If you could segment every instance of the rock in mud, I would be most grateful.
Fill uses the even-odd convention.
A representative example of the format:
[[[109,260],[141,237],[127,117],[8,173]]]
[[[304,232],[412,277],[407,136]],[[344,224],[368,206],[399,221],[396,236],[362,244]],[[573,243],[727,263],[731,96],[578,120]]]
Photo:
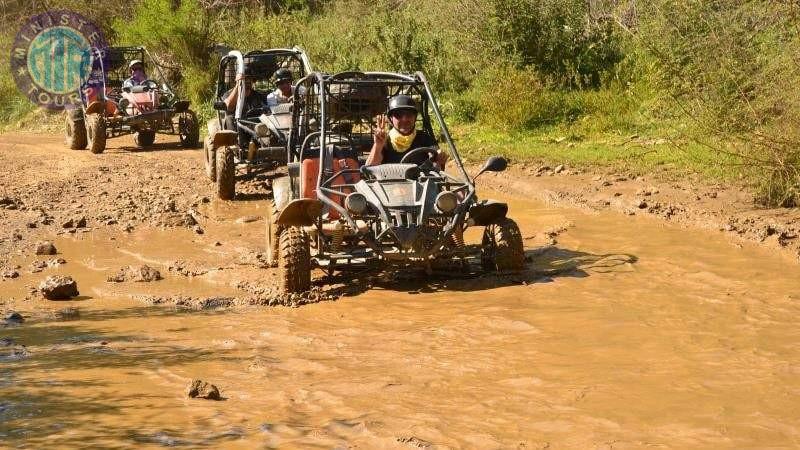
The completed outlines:
[[[159,226],[168,227],[192,227],[198,224],[195,219],[191,214],[185,213],[174,213],[172,214],[167,214],[163,215],[157,223]]]
[[[23,317],[20,313],[16,312],[12,312],[7,315],[6,314],[5,320],[7,324],[19,324],[25,321]]]
[[[76,308],[65,308],[59,310],[55,312],[55,317],[60,320],[75,320],[80,318],[80,310]]]
[[[57,254],[57,250],[55,246],[50,242],[48,241],[38,242],[36,249],[36,255],[53,255]]]
[[[241,217],[236,220],[236,223],[241,224],[254,222],[262,220],[262,216],[250,215],[249,216],[245,216]]]
[[[79,295],[76,282],[70,276],[50,276],[39,285],[39,289],[45,299],[54,300],[67,300]]]
[[[218,388],[214,385],[198,379],[192,381],[187,388],[187,395],[191,398],[200,398],[212,400],[222,400]]]
[[[0,275],[2,278],[6,278],[11,279],[19,277],[19,272],[15,270],[11,269],[3,271]]]
[[[106,282],[124,282],[128,281],[135,282],[150,282],[163,279],[159,271],[146,265],[137,267],[131,266],[126,266],[120,269],[115,275],[108,278]]]

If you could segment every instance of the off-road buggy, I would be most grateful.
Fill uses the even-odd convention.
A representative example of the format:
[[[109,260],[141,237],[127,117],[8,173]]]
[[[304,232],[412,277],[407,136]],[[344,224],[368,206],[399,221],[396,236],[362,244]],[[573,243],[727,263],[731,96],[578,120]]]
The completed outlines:
[[[507,161],[500,157],[490,157],[473,179],[467,174],[424,74],[367,73],[350,72],[331,75],[313,73],[297,83],[305,87],[305,96],[296,96],[288,149],[288,175],[273,182],[272,218],[266,222],[267,259],[279,267],[282,290],[287,293],[309,290],[312,269],[319,268],[329,275],[337,271],[384,266],[420,266],[428,271],[443,265],[459,267],[480,261],[483,270],[516,270],[525,266],[521,234],[515,222],[506,216],[508,208],[504,203],[477,199],[474,181],[484,171],[503,171]],[[428,147],[409,150],[400,163],[365,166],[364,162],[373,142],[371,130],[376,115],[386,112],[388,100],[399,93],[415,98],[419,110],[417,129],[436,137],[431,120],[435,120],[452,163],[451,173],[441,170],[435,163],[436,147]],[[465,246],[464,230],[473,226],[485,227],[480,246]],[[410,163],[421,154],[427,155],[423,163]]]
[[[84,149],[88,146],[92,153],[103,153],[107,139],[134,133],[134,141],[139,148],[147,147],[154,142],[156,133],[178,135],[182,146],[194,149],[199,143],[199,126],[196,115],[189,107],[189,100],[179,100],[168,84],[159,66],[144,47],[109,47],[107,57],[100,57],[102,78],[98,86],[86,90],[81,93],[81,107],[66,111],[65,125],[66,143],[72,149]],[[142,61],[151,78],[133,87],[123,87],[124,80],[130,77],[127,64],[135,60]]]
[[[208,122],[208,133],[205,143],[205,167],[207,176],[216,183],[218,198],[225,200],[234,199],[236,175],[240,173],[248,174],[270,170],[286,165],[288,134],[291,127],[292,105],[287,103],[276,106],[245,110],[244,96],[239,96],[233,113],[226,111],[225,98],[236,85],[237,75],[247,75],[253,82],[253,89],[265,94],[274,89],[272,81],[273,74],[281,67],[290,70],[296,79],[305,77],[312,70],[310,61],[304,51],[297,46],[290,49],[275,49],[251,51],[243,55],[238,51],[231,51],[220,59],[214,107],[218,112],[218,117]]]

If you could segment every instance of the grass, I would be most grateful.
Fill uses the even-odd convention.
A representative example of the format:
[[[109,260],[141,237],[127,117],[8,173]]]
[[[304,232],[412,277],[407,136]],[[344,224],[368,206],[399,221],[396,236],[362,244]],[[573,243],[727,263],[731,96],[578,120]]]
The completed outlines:
[[[717,151],[700,143],[680,138],[673,138],[674,132],[668,129],[654,130],[646,135],[609,133],[581,135],[559,127],[537,131],[503,131],[474,124],[460,124],[451,128],[461,155],[470,162],[479,162],[492,155],[501,155],[509,158],[511,163],[535,163],[553,166],[560,164],[575,167],[592,168],[598,170],[607,169],[639,173],[658,173],[670,179],[679,179],[689,174],[696,174],[710,181],[733,182],[746,174],[738,168],[740,161],[733,157],[722,155]]]

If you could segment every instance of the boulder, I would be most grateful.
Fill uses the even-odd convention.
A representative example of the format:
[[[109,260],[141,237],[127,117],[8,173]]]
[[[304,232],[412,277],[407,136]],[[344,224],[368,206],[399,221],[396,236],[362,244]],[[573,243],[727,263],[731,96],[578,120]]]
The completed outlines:
[[[200,398],[212,400],[222,400],[218,388],[214,385],[197,379],[192,381],[187,388],[187,395],[191,398]]]
[[[53,255],[57,254],[57,250],[55,246],[51,242],[47,241],[42,241],[37,244],[36,251],[36,255]]]
[[[67,300],[79,295],[76,282],[70,276],[50,276],[39,285],[39,289],[45,299],[54,300]]]
[[[146,265],[137,267],[131,266],[126,266],[122,268],[114,275],[108,278],[107,277],[107,282],[123,282],[127,281],[138,282],[150,282],[163,279],[159,271]]]
[[[12,312],[7,315],[6,315],[5,319],[6,323],[11,324],[18,324],[24,322],[24,319],[22,315],[17,312]]]

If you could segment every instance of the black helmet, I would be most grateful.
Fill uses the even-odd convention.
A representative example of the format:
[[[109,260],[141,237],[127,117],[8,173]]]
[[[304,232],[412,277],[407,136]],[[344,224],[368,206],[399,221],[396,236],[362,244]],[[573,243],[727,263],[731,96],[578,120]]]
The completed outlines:
[[[293,78],[292,72],[288,69],[284,68],[279,68],[281,69],[276,70],[275,75],[274,73],[275,83],[279,83],[283,81],[291,81]]]
[[[418,113],[418,109],[416,103],[411,96],[401,94],[395,96],[390,99],[388,107],[387,115],[391,116],[395,112],[405,110],[413,111],[414,113]]]
[[[136,65],[138,65],[142,66],[143,69],[144,65],[143,61],[142,61],[138,59],[132,59],[128,64],[128,68],[129,70]]]

